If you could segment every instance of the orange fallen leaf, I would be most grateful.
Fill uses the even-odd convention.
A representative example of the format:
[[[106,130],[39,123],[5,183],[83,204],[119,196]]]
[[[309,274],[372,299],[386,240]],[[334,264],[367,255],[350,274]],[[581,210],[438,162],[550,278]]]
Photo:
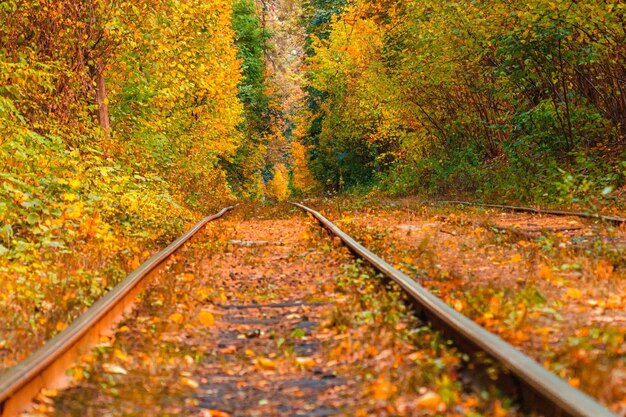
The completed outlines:
[[[182,323],[184,319],[181,313],[176,312],[168,316],[168,321],[174,322],[175,323],[180,324]]]
[[[397,390],[396,386],[391,383],[385,379],[381,374],[374,383],[372,387],[372,395],[375,400],[384,401],[389,399]]]
[[[597,277],[603,280],[607,280],[611,278],[613,274],[614,268],[614,266],[610,263],[603,259],[598,262],[598,263],[595,268],[595,273]]]
[[[129,362],[129,358],[127,354],[124,352],[118,349],[114,349],[113,354],[116,358],[123,362],[127,363]]]
[[[182,385],[190,388],[195,389],[199,387],[199,383],[192,379],[187,377],[183,377],[179,380]]]
[[[215,320],[213,315],[211,312],[207,311],[201,311],[198,316],[199,320],[203,325],[207,327],[211,327],[215,324]]]
[[[441,396],[433,391],[429,391],[416,399],[415,406],[419,409],[436,410],[442,402]]]
[[[555,277],[551,267],[546,265],[542,265],[539,272],[539,277],[545,280],[550,281],[554,279]]]
[[[257,367],[258,367],[264,370],[275,370],[276,368],[276,364],[273,360],[266,358],[262,357],[258,357],[256,361]]]
[[[229,417],[232,416],[228,413],[223,411],[217,410],[207,410],[208,412],[207,417]]]
[[[234,345],[230,345],[220,350],[220,353],[228,355],[228,354],[232,354],[236,352],[237,351],[237,347]]]

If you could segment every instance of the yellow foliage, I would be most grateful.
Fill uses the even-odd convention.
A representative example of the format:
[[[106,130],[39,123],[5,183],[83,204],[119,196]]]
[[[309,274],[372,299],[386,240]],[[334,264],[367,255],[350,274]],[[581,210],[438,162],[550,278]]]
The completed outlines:
[[[308,165],[308,148],[299,142],[296,141],[291,143],[291,150],[293,161],[293,185],[295,189],[305,194],[309,193],[318,188],[318,184],[313,175]]]
[[[266,194],[269,198],[274,199],[278,201],[284,201],[288,199],[290,195],[290,192],[288,187],[289,181],[289,174],[284,164],[279,164],[275,166],[274,172],[274,176],[267,184],[266,190]]]

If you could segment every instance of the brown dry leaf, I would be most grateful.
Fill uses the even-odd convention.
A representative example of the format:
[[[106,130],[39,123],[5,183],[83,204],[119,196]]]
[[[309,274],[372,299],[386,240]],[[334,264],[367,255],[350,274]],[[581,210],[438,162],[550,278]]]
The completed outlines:
[[[199,321],[205,326],[208,327],[212,327],[215,323],[215,319],[212,313],[208,311],[201,311],[198,316]]]

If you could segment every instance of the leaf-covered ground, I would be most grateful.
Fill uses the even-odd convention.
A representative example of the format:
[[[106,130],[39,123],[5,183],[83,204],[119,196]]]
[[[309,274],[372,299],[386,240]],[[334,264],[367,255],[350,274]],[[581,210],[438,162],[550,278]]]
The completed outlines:
[[[408,313],[398,289],[376,278],[370,269],[354,259],[311,219],[287,205],[272,209],[239,208],[237,212],[211,224],[172,259],[166,269],[144,293],[137,309],[119,325],[113,338],[104,340],[100,347],[85,355],[72,371],[74,384],[64,392],[42,392],[31,415],[94,416],[116,415],[271,416],[320,416],[335,415],[358,416],[411,416],[434,415],[459,416],[516,416],[516,411],[492,392],[468,391],[460,373],[462,357],[440,336]]]
[[[573,385],[591,394],[620,414],[626,413],[626,272],[625,267],[626,231],[622,228],[572,217],[540,216],[474,208],[425,206],[412,199],[375,201],[339,200],[309,204],[326,209],[329,218],[350,234],[417,280],[456,309],[527,353]]]

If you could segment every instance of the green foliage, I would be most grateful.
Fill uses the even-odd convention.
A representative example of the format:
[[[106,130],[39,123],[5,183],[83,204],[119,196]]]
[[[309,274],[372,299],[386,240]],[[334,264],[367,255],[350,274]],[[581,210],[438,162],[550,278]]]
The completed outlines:
[[[243,77],[238,86],[239,91],[238,95],[244,107],[245,118],[240,127],[244,136],[242,145],[238,149],[232,160],[226,164],[231,186],[236,193],[242,197],[251,198],[259,197],[262,193],[262,189],[259,185],[259,180],[264,164],[264,158],[270,130],[271,115],[270,110],[270,98],[267,92],[266,79],[265,53],[270,35],[267,30],[261,27],[255,0],[236,0],[233,5],[233,14],[232,25],[236,34],[235,43],[238,49],[237,57],[242,60],[242,73]]]
[[[477,193],[485,197],[497,195],[529,200],[562,200],[561,170],[585,178],[594,186],[576,186],[577,192],[590,195],[609,186],[617,189],[626,183],[619,164],[624,152],[626,104],[623,100],[624,54],[626,35],[620,21],[626,12],[626,6],[617,0],[598,3],[533,0],[520,10],[507,1],[481,2],[420,1],[390,0],[379,2],[360,0],[347,4],[337,17],[326,19],[322,30],[311,31],[308,90],[310,103],[309,140],[314,146],[312,168],[323,184],[332,189],[383,181],[385,188],[395,192]],[[594,170],[580,160],[581,155],[596,164]],[[328,5],[310,4],[324,15]]]

